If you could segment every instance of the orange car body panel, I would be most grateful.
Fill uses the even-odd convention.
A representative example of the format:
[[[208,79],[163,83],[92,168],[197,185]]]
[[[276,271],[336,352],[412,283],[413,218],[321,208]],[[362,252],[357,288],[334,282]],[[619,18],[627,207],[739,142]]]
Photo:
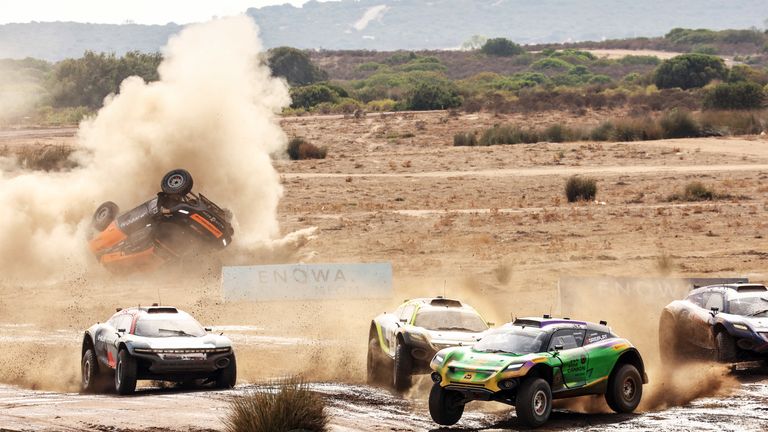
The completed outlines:
[[[118,228],[116,222],[113,221],[105,230],[99,233],[90,241],[89,245],[92,252],[98,255],[101,250],[107,249],[119,243],[127,238],[126,234]]]
[[[192,215],[191,214],[190,218],[202,226],[213,234],[216,238],[220,238],[223,234],[223,233],[207,220],[198,214],[196,213]]]

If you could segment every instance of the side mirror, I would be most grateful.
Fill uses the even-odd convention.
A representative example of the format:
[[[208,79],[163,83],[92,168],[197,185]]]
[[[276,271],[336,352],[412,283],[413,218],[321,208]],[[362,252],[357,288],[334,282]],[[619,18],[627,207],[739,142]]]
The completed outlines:
[[[117,336],[120,337],[126,332],[126,330],[122,328],[118,329],[117,330]]]
[[[560,351],[563,350],[564,346],[560,344],[558,344],[554,346],[554,348],[556,351]]]
[[[211,332],[213,331],[212,327],[206,327],[203,329],[207,332]]]
[[[407,318],[402,318],[398,321],[402,323],[406,323],[408,322]]]
[[[710,314],[714,317],[719,312],[719,308],[715,307],[712,307],[711,310]]]
[[[487,322],[487,324],[490,328],[491,327],[495,326],[495,323],[491,322]]]

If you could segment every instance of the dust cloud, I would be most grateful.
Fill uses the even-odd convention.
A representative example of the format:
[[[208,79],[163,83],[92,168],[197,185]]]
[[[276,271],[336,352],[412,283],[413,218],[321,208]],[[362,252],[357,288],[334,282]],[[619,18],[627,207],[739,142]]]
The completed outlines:
[[[283,192],[278,175],[271,163],[270,155],[283,153],[287,139],[275,116],[289,102],[288,86],[284,81],[273,77],[264,62],[256,26],[248,17],[239,16],[191,26],[170,39],[163,51],[165,58],[159,68],[160,81],[148,83],[137,77],[130,77],[122,83],[119,94],[108,97],[96,116],[80,123],[77,149],[71,157],[80,167],[68,172],[44,173],[9,168],[7,163],[0,165],[0,201],[4,204],[0,210],[0,264],[5,282],[24,283],[60,279],[62,274],[76,272],[94,261],[85,248],[91,214],[102,201],[113,200],[125,211],[155,195],[164,172],[181,167],[188,169],[195,179],[195,189],[232,210],[235,216],[235,245],[242,254],[257,254],[261,247],[285,252],[312,232],[301,233],[280,243],[276,211]]]

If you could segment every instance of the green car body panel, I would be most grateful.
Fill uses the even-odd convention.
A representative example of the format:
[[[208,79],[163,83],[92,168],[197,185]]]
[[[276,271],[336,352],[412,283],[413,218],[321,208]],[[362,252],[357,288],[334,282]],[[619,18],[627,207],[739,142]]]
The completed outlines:
[[[643,363],[638,350],[627,340],[614,335],[607,326],[580,321],[527,318],[504,326],[508,327],[523,322],[550,331],[549,339],[559,330],[583,331],[585,335],[578,347],[524,354],[517,354],[501,352],[483,352],[471,347],[446,348],[437,353],[431,364],[433,371],[432,379],[442,387],[462,393],[466,400],[496,400],[514,404],[514,392],[521,380],[532,374],[547,380],[551,387],[553,399],[605,393],[609,377],[618,363],[629,363],[638,368],[644,383],[648,383]],[[550,340],[543,340],[549,346]]]

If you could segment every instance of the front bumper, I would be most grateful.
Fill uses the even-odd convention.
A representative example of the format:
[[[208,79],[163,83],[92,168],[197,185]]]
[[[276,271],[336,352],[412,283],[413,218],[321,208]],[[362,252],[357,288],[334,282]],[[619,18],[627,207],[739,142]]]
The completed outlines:
[[[161,375],[186,374],[208,374],[216,372],[229,366],[234,360],[234,354],[231,350],[226,352],[204,352],[202,356],[197,352],[190,351],[177,353],[167,352],[146,352],[149,350],[134,349],[132,354],[138,361],[140,366],[140,372],[150,376]]]

